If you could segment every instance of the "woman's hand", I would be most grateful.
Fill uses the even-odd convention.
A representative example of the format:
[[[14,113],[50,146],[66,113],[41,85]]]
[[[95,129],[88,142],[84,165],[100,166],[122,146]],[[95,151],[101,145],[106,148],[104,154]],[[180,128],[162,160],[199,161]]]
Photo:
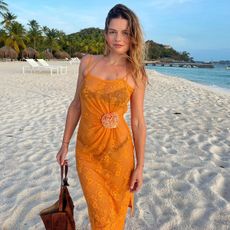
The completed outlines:
[[[133,192],[137,192],[141,189],[143,182],[143,168],[142,168],[136,167],[138,168],[135,168],[133,172],[132,171],[130,186],[130,191]]]
[[[62,145],[57,155],[56,156],[57,161],[60,165],[64,165],[64,161],[65,162],[68,151],[68,145]]]

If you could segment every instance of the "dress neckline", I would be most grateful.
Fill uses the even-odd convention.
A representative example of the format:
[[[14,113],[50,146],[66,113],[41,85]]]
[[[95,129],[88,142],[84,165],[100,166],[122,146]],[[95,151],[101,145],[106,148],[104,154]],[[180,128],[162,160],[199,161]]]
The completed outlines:
[[[86,77],[90,77],[100,81],[108,82],[121,81],[125,82],[125,83],[130,89],[131,90],[133,91],[135,89],[133,87],[129,85],[127,81],[126,82],[125,77],[114,79],[108,80],[110,79],[102,79],[98,77],[97,76],[90,73],[89,72],[86,76]]]

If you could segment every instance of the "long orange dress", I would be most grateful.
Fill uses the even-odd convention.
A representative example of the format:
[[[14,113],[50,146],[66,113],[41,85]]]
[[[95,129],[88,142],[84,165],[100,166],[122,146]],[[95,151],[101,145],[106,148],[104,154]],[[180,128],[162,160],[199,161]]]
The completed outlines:
[[[85,198],[87,203],[90,222],[92,230],[119,230],[123,229],[128,208],[130,206],[132,217],[134,213],[134,194],[129,191],[131,174],[134,168],[134,147],[131,135],[130,130],[123,116],[127,110],[127,106],[131,96],[133,89],[127,82],[125,78],[112,80],[103,80],[98,77],[88,73],[84,78],[80,93],[81,111],[81,118],[77,135],[76,150],[76,165],[79,178]]]

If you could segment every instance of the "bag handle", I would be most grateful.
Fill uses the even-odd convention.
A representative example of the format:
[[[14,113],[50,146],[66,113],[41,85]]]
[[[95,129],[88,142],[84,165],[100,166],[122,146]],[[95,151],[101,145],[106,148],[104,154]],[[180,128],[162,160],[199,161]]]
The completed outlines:
[[[65,160],[63,165],[61,165],[61,186],[69,186],[68,181],[67,175],[68,173],[68,162],[69,161]],[[64,177],[63,179],[63,175],[64,173]]]
[[[63,165],[61,165],[61,185],[59,197],[59,202],[58,207],[59,205],[59,211],[63,211],[65,206],[66,206],[66,194],[65,190],[66,192],[65,186],[69,186],[68,181],[67,175],[68,173],[68,162],[69,161],[65,160]],[[63,175],[64,173],[64,177],[63,179]]]

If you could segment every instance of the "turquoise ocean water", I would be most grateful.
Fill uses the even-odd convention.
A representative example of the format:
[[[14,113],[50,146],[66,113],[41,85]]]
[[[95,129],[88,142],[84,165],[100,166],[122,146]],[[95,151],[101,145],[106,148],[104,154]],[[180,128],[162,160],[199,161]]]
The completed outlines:
[[[147,66],[146,69],[153,69],[163,74],[184,78],[191,81],[201,84],[209,86],[219,90],[222,90],[230,93],[230,70],[226,70],[225,67],[227,66],[223,65],[215,65],[215,68],[210,69],[206,68],[191,68],[171,67],[151,66]]]

